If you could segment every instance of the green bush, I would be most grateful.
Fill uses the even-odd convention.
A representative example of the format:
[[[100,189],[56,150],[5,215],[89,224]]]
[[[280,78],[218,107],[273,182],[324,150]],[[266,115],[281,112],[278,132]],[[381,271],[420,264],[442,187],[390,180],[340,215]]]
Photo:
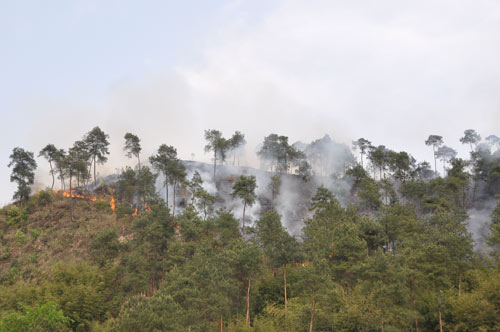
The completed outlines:
[[[25,209],[20,209],[18,206],[14,205],[7,210],[7,225],[12,226],[18,224],[23,221],[27,220],[27,214]]]
[[[123,217],[126,215],[130,215],[136,210],[131,207],[125,204],[117,204],[115,211],[117,216],[119,217]]]
[[[22,244],[26,243],[27,239],[25,233],[20,230],[16,230],[18,231],[15,234],[15,238],[17,243]]]
[[[36,241],[40,234],[40,230],[35,228],[36,229],[30,229],[29,231],[31,236],[34,241]]]
[[[96,261],[99,265],[103,266],[109,261],[116,257],[120,251],[121,245],[118,239],[118,235],[115,229],[110,228],[103,231],[97,234],[94,238],[91,245],[92,255]]]
[[[37,197],[37,204],[42,207],[50,205],[52,202],[53,201],[52,196],[48,191],[40,191]]]
[[[97,210],[100,211],[104,211],[108,212],[111,211],[110,203],[109,202],[101,201],[97,201],[95,205]]]
[[[32,308],[26,307],[22,315],[15,313],[5,316],[0,322],[0,332],[22,332],[26,331],[39,332],[49,332],[56,331],[54,332],[70,331],[69,324],[71,323],[71,319],[65,317],[62,311],[57,309],[55,302],[48,302],[48,303],[36,306]]]

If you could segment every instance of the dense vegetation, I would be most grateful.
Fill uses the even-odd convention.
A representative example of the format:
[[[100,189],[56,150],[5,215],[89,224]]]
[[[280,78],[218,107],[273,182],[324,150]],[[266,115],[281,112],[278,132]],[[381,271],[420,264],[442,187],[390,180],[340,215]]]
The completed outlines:
[[[231,152],[234,164],[245,140],[239,131],[227,140],[216,130],[206,131],[207,150],[214,154],[213,177],[216,192],[209,192],[197,170],[188,180],[185,164],[178,159],[175,147],[163,145],[148,159],[152,167],[140,163],[140,138],[128,132],[125,136],[125,153],[137,159],[138,167],[125,167],[116,182],[97,185],[96,164],[106,162],[108,137],[97,126],[67,152],[49,144],[39,153],[49,161],[53,180],[51,188],[31,195],[30,189],[36,164],[32,153],[16,147],[12,155],[13,181],[17,181],[16,203],[3,208],[0,214],[0,331],[385,331],[500,331],[500,205],[496,198],[500,191],[500,139],[491,135],[484,144],[473,130],[467,130],[460,142],[471,145],[471,160],[457,159],[453,149],[444,146],[442,137],[432,134],[425,143],[433,148],[436,156],[443,164],[442,176],[426,162],[418,163],[408,152],[396,152],[362,138],[353,143],[361,155],[358,165],[348,149],[335,143],[327,136],[309,144],[300,143],[289,145],[287,137],[273,134],[266,137],[259,155],[268,168],[270,204],[263,204],[258,219],[245,225],[245,208],[262,199],[255,192],[257,184],[255,176],[217,177],[217,159],[221,164]],[[306,202],[310,212],[299,235],[291,236],[274,206],[276,196],[283,195],[282,180],[289,171],[306,186],[314,186],[314,196]],[[488,212],[491,221],[487,250],[476,251],[466,224],[469,210],[486,204],[493,201],[496,208]],[[222,201],[223,181],[231,184],[229,195],[243,204],[243,215],[220,207],[230,203]],[[332,187],[313,184],[316,177],[331,179]],[[347,193],[333,186],[342,182],[349,184]],[[61,182],[61,190],[54,190],[56,176]],[[158,197],[158,187],[164,188],[166,197]]]

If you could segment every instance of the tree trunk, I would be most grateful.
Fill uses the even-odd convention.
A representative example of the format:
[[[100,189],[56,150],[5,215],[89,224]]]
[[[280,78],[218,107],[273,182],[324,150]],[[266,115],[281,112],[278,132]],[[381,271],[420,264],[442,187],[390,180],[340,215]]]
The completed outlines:
[[[175,213],[176,201],[176,181],[174,181],[173,188],[173,210],[172,214],[174,218],[175,217]]]
[[[287,288],[286,271],[286,263],[283,267],[284,285],[284,290],[285,310],[285,314],[287,311]]]
[[[246,204],[247,204],[245,200],[244,203],[243,216],[242,225],[242,229],[245,230],[245,218]]]
[[[49,159],[50,170],[52,177],[52,181],[53,179],[52,183],[51,190],[53,190],[55,181],[54,172],[52,165],[51,159],[50,161]]]
[[[74,200],[72,198],[72,180],[71,169],[70,171],[70,176],[69,180],[70,188],[69,194],[70,192],[70,197],[71,215],[71,221],[74,222]]]
[[[441,307],[440,305],[438,306],[439,320],[440,332],[443,332],[443,325],[442,318]]]
[[[461,294],[461,284],[462,274],[461,269],[459,269],[459,273],[458,286],[458,296],[462,295]]]
[[[94,186],[96,186],[96,160],[95,155],[93,159],[94,159]]]
[[[166,205],[168,209],[168,202],[169,198],[168,191],[168,184],[166,179],[165,181],[166,197]]]
[[[416,300],[415,289],[413,283],[412,284],[412,289],[411,293],[412,297],[412,303],[413,309],[415,316],[414,321],[415,319],[415,324],[416,332],[419,332],[418,318],[417,317]]]
[[[384,324],[384,320],[382,318],[381,327],[381,331],[384,332],[384,328],[385,328]]]
[[[313,330],[313,326],[315,311],[315,302],[314,293],[313,295],[311,305],[311,312],[310,323],[309,332],[312,332]]]
[[[223,317],[221,313],[220,318],[220,332],[223,332]]]
[[[437,165],[436,156],[435,147],[433,144],[433,153],[435,164],[435,173],[437,173]]]
[[[215,147],[214,150],[214,175],[213,173],[214,179],[214,184],[217,189],[216,176],[216,163],[217,155]]]
[[[246,314],[246,326],[249,326],[250,322],[250,292],[251,282],[251,278],[248,278],[248,285],[246,297],[246,303],[247,307]]]

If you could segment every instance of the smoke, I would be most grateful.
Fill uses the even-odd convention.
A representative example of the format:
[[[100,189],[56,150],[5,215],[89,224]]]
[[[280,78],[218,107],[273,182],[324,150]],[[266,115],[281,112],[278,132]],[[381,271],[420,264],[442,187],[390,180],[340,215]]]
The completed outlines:
[[[487,245],[486,241],[490,234],[489,228],[491,224],[491,214],[495,207],[496,207],[497,201],[491,198],[486,200],[481,200],[481,204],[476,204],[477,206],[467,211],[468,217],[466,221],[466,225],[468,230],[471,234],[474,242],[474,249],[479,252],[484,254],[489,252],[491,248]]]

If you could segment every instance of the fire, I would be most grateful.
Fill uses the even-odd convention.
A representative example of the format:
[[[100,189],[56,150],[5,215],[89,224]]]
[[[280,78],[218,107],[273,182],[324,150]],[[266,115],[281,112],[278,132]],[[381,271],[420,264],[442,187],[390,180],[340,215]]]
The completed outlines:
[[[73,188],[70,192],[70,190],[55,190],[56,195],[57,194],[62,193],[63,197],[74,198],[85,199],[93,202],[100,201],[104,202],[107,201],[101,198],[98,198],[94,196],[87,196],[77,193]],[[114,196],[111,196],[110,206],[113,212],[115,209],[115,201]]]
[[[136,208],[134,212],[131,216],[137,216],[138,214],[138,209]]]

